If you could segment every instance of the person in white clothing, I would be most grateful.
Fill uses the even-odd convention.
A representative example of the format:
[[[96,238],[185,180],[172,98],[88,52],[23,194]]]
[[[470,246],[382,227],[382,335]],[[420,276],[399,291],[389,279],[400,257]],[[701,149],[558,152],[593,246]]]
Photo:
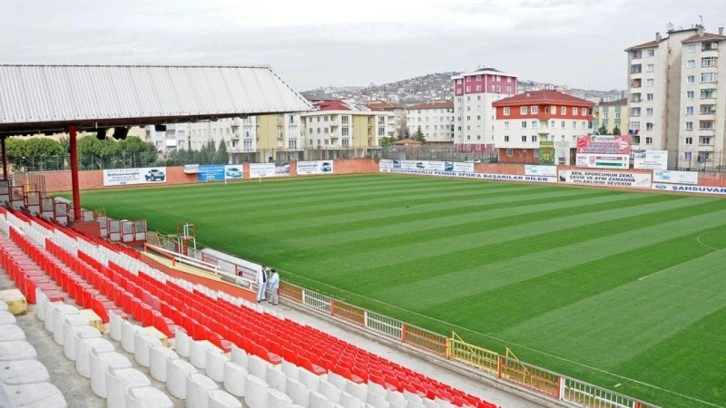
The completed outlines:
[[[268,281],[268,285],[270,289],[270,297],[271,295],[270,302],[274,305],[279,304],[279,291],[280,279],[279,275],[273,267],[270,271],[272,273]]]
[[[256,276],[256,282],[258,286],[257,291],[257,302],[259,303],[266,300],[266,295],[265,293],[266,289],[267,277],[268,269],[266,265],[262,265]]]

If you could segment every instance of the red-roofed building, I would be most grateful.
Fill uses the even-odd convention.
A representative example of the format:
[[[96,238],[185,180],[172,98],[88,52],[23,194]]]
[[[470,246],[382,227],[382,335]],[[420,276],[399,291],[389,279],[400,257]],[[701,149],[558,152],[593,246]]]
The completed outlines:
[[[592,108],[596,103],[552,90],[540,90],[527,92],[493,102],[495,111],[494,132],[499,161],[536,164],[540,163],[540,148],[544,146],[551,150],[556,142],[561,149],[569,150],[576,147],[577,136],[592,133]]]
[[[633,149],[667,150],[669,154],[669,168],[690,169],[707,169],[726,164],[725,158],[721,156],[726,144],[726,78],[726,37],[720,27],[718,34],[705,32],[703,25],[697,24],[687,29],[669,30],[664,38],[657,32],[655,40],[627,48],[629,97],[628,102],[629,124],[627,129],[633,137]]]
[[[451,77],[454,84],[454,118],[455,122],[454,135],[454,142],[457,149],[461,151],[482,153],[494,151],[493,117],[494,118],[492,103],[499,100],[517,93],[517,79],[515,75],[507,74],[491,67],[485,67],[469,73],[465,73]]]
[[[412,105],[406,107],[406,122],[409,136],[413,136],[420,130],[424,137],[427,143],[449,144],[453,145],[454,137],[454,105],[453,101],[434,101],[430,102]]]

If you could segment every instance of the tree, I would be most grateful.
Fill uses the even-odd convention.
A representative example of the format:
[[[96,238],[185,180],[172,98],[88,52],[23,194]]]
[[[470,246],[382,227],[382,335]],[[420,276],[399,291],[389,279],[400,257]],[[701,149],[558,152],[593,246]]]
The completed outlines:
[[[13,137],[6,139],[6,151],[8,159],[17,170],[28,170],[33,171],[52,170],[63,169],[65,156],[66,153],[60,143],[48,137],[41,137],[21,138]]]
[[[426,140],[421,130],[421,127],[419,126],[413,136],[413,139],[423,143],[426,143]]]
[[[597,131],[599,135],[604,135],[608,134],[607,128],[604,124],[600,126]]]
[[[613,135],[621,135],[621,131],[617,125],[613,128]]]
[[[229,155],[228,155],[226,143],[222,140],[219,145],[218,149],[217,150],[215,163],[218,164],[227,164],[229,161]]]
[[[392,145],[393,143],[393,138],[391,137],[382,137],[380,143],[381,147],[388,147]]]

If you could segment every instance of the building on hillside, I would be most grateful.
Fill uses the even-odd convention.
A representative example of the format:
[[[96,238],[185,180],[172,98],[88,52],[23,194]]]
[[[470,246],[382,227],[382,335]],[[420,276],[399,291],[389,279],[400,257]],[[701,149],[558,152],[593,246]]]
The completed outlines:
[[[628,98],[623,98],[612,101],[602,101],[595,106],[593,110],[593,133],[598,133],[611,135],[616,133],[621,134],[628,134]],[[604,133],[600,131],[603,126],[606,128]],[[620,132],[615,132],[616,129]]]
[[[374,111],[379,111],[388,113],[385,117],[384,123],[385,131],[385,137],[393,138],[397,138],[403,135],[404,131],[406,128],[406,113],[404,105],[397,103],[378,101],[376,102],[371,102],[366,104],[366,107]]]
[[[454,140],[454,101],[433,101],[425,103],[408,106],[406,109],[406,116],[407,132],[409,137],[413,136],[420,130],[424,138],[427,143],[453,144]]]
[[[488,151],[494,149],[494,110],[491,103],[515,95],[517,91],[517,76],[507,74],[492,68],[483,68],[470,73],[463,73],[452,77],[454,88],[454,113],[455,117],[454,140],[456,148],[462,151]]]
[[[705,169],[726,165],[726,159],[723,155],[726,129],[726,39],[721,26],[718,34],[706,33],[703,25],[699,24],[687,29],[669,30],[664,38],[657,32],[655,40],[627,48],[628,59],[629,113],[629,131],[633,136],[633,148],[669,150],[669,167],[683,169]]]
[[[312,151],[312,158],[323,159],[333,159],[341,157],[364,156],[369,149],[379,149],[381,139],[386,136],[386,120],[389,115],[387,111],[375,111],[363,105],[358,105],[338,100],[326,100],[324,101],[312,101],[317,110],[301,114],[305,143],[305,149]]]
[[[499,162],[540,163],[540,146],[547,146],[551,149],[566,143],[569,150],[577,147],[577,136],[592,134],[592,110],[594,102],[568,95],[557,91],[543,90],[527,92],[503,99],[492,103],[495,110],[494,133]]]

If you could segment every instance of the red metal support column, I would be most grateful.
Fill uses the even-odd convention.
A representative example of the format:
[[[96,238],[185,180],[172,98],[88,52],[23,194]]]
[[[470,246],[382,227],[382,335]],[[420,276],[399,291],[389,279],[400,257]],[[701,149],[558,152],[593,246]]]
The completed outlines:
[[[0,137],[1,154],[2,158],[3,178],[5,180],[9,180],[8,171],[7,155],[6,150],[6,138],[7,137],[4,136]]]
[[[68,129],[69,133],[70,149],[70,160],[71,170],[72,186],[73,208],[74,218],[75,222],[81,221],[82,217],[81,213],[79,180],[78,173],[78,161],[76,137],[77,130],[75,126],[70,126]]]

